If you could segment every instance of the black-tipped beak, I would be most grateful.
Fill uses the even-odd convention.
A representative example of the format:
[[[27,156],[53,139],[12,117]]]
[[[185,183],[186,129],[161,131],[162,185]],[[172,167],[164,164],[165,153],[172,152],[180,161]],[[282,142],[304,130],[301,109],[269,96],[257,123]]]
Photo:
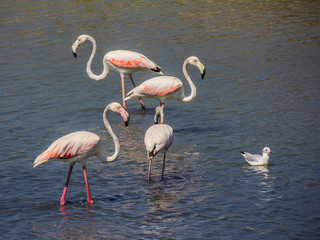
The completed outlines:
[[[203,79],[205,75],[206,71],[205,67],[201,75],[202,80]]]
[[[73,54],[75,58],[77,57],[77,53],[72,51]]]
[[[125,126],[127,127],[129,125],[130,117],[130,115],[127,120],[126,122],[125,120]]]

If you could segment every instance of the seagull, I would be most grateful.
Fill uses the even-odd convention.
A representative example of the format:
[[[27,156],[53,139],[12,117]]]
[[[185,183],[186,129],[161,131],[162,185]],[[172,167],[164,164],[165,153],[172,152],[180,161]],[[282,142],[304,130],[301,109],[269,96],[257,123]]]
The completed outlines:
[[[255,154],[251,154],[247,152],[241,152],[241,154],[250,165],[268,165],[269,155],[269,153],[273,154],[272,153],[269,147],[264,147],[262,151],[262,155]]]

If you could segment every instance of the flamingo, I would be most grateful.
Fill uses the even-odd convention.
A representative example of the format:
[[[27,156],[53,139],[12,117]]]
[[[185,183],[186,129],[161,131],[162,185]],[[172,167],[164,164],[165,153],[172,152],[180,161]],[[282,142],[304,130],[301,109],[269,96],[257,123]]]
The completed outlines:
[[[138,86],[132,89],[127,95],[126,100],[134,98],[156,98],[160,100],[160,106],[164,109],[164,104],[166,99],[174,99],[179,100],[185,102],[191,102],[196,96],[196,88],[189,75],[186,68],[188,64],[198,67],[200,71],[202,79],[205,75],[205,67],[196,56],[191,56],[186,59],[183,64],[182,70],[184,75],[190,86],[191,90],[190,95],[186,97],[184,93],[184,86],[181,80],[175,77],[169,76],[161,76],[152,78],[145,81]]]
[[[110,71],[114,71],[120,73],[122,84],[122,92],[123,106],[126,110],[125,93],[125,86],[124,79],[125,75],[128,75],[134,87],[136,87],[132,77],[132,73],[141,70],[148,70],[156,72],[162,75],[163,74],[159,66],[145,56],[139,53],[131,51],[125,50],[118,50],[110,51],[106,53],[103,59],[103,71],[100,75],[96,75],[92,72],[91,67],[92,62],[95,55],[97,46],[94,38],[88,35],[84,34],[79,36],[72,46],[72,50],[74,57],[77,57],[77,51],[78,47],[87,41],[91,41],[92,45],[93,45],[92,52],[87,63],[87,67],[86,70],[90,78],[97,81],[104,79]],[[139,99],[141,106],[141,110],[145,112],[145,106],[141,99]]]
[[[100,160],[104,162],[111,162],[117,159],[119,155],[120,147],[118,139],[114,133],[107,119],[107,115],[110,110],[120,115],[124,120],[127,127],[129,120],[129,115],[125,109],[118,103],[115,102],[108,105],[103,112],[103,120],[106,127],[113,140],[115,146],[115,150],[113,155],[107,158],[102,151],[101,140],[99,136],[91,132],[85,131],[79,131],[71,133],[60,138],[55,141],[41,154],[36,158],[33,164],[33,168],[41,164],[55,160],[59,160],[70,163],[69,171],[61,199],[60,201],[60,205],[64,205],[66,204],[65,200],[70,178],[74,165],[78,162],[82,164],[87,194],[87,201],[89,205],[93,203],[90,193],[86,168],[86,160],[92,156],[96,156]]]
[[[267,165],[268,163],[269,157],[269,153],[273,154],[269,147],[264,147],[262,151],[262,155],[254,154],[254,155],[247,152],[241,152],[241,154],[250,165]]]
[[[147,154],[149,161],[148,177],[148,181],[150,181],[151,171],[151,167],[153,158],[161,151],[164,155],[163,159],[162,174],[162,179],[163,181],[165,164],[166,157],[166,153],[173,141],[174,136],[173,135],[173,131],[172,127],[168,125],[163,123],[164,122],[164,118],[163,111],[162,107],[158,106],[155,111],[155,115],[154,120],[156,124],[152,126],[146,131],[144,139],[145,147],[146,145]],[[159,119],[160,119],[160,124],[157,124]]]

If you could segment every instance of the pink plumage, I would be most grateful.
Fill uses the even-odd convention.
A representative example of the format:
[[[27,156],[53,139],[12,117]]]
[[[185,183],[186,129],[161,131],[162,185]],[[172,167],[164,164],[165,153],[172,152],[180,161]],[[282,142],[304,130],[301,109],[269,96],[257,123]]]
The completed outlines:
[[[101,143],[100,137],[93,133],[85,131],[77,131],[79,132],[74,132],[64,136],[56,140],[41,154],[37,157],[34,163],[34,168],[44,163],[48,162],[52,160],[62,160],[71,163],[75,161],[80,159],[81,157],[85,157],[87,153],[91,150],[91,155],[95,155],[102,149],[98,148]],[[76,157],[79,159],[74,159]]]
[[[70,163],[69,171],[63,193],[60,202],[61,205],[65,205],[65,199],[70,178],[74,165],[78,162],[82,164],[87,193],[87,202],[90,204],[94,202],[91,198],[87,176],[86,165],[86,160],[92,156],[96,156],[100,161],[109,162],[116,160],[119,154],[120,146],[118,139],[114,133],[107,119],[107,115],[109,111],[113,111],[121,116],[125,122],[127,127],[129,120],[129,115],[125,109],[118,103],[115,102],[108,105],[103,112],[103,118],[105,126],[112,138],[115,146],[115,151],[113,155],[106,158],[104,153],[102,151],[101,144],[101,140],[99,136],[91,132],[83,131],[74,132],[64,136],[56,140],[42,153],[35,159],[33,167],[36,167],[42,164],[55,160],[64,161]]]
[[[115,50],[109,52],[105,55],[105,59],[111,64],[115,67],[119,68],[123,68],[122,69],[118,71],[122,71],[128,73],[132,73],[136,71],[143,70],[148,70],[152,71],[159,72],[161,71],[159,66],[145,56],[139,53],[131,51],[125,50]]]
[[[126,50],[116,50],[107,52],[104,57],[103,62],[103,71],[100,75],[96,75],[92,72],[91,67],[92,62],[96,52],[96,42],[92,36],[84,34],[79,36],[72,46],[72,51],[75,57],[77,56],[77,51],[78,47],[87,41],[91,41],[93,47],[92,52],[88,61],[86,70],[90,78],[97,81],[104,79],[108,75],[110,71],[114,71],[120,73],[122,85],[122,92],[123,106],[126,110],[125,93],[125,86],[124,79],[125,75],[129,76],[134,88],[135,84],[132,78],[132,73],[139,71],[153,71],[163,75],[159,66],[154,62],[149,59],[145,56],[137,52]],[[144,112],[145,108],[144,104],[140,98],[141,108]]]
[[[160,76],[149,79],[143,82],[138,86],[132,89],[126,96],[125,101],[133,98],[155,98],[160,100],[160,104],[164,109],[164,104],[166,99],[174,99],[185,102],[189,102],[193,100],[196,96],[196,88],[189,75],[186,68],[188,64],[195,66],[199,69],[201,73],[201,77],[203,78],[205,74],[205,68],[198,58],[194,56],[190,56],[192,57],[187,58],[183,64],[182,70],[184,75],[190,86],[191,92],[189,96],[185,96],[184,91],[184,87],[183,82],[179,79],[175,77],[171,76]]]

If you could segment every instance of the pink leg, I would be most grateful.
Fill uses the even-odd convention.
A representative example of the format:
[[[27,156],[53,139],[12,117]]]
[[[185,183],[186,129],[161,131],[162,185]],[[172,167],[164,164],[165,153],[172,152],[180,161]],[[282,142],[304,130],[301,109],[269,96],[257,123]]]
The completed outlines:
[[[69,180],[73,169],[73,165],[70,165],[70,166],[67,178],[64,189],[60,202],[60,205],[63,206],[65,205],[65,199],[67,191],[67,189],[69,184]]]
[[[85,182],[87,194],[87,200],[88,204],[93,204],[94,202],[91,198],[89,187],[88,181],[87,177],[86,166],[83,166],[83,170]]]
[[[149,165],[148,176],[148,182],[150,182],[151,170],[152,160],[150,157],[149,161]]]
[[[166,155],[165,153],[164,156],[163,160],[162,173],[162,181],[164,177],[164,175],[165,163]]]
[[[122,86],[122,96],[123,104],[123,108],[126,109],[125,94],[125,87],[124,76],[121,76]]]
[[[139,101],[141,105],[141,111],[144,112],[145,112],[145,106],[141,98],[139,98]],[[134,82],[131,74],[129,75],[130,77],[130,79],[133,86],[135,89],[136,86]]]

